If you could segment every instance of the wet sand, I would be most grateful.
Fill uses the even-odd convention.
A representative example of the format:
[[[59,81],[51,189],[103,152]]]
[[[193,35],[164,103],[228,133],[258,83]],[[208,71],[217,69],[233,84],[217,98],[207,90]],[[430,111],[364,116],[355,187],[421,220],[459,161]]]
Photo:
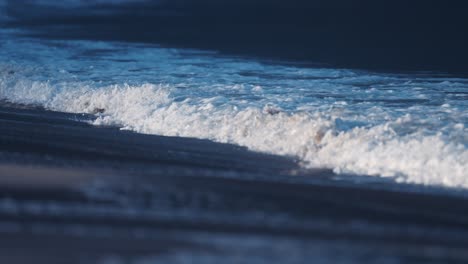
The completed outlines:
[[[3,104],[0,110],[0,262],[6,263],[224,263],[308,263],[312,259],[319,263],[429,263],[462,263],[468,261],[468,204],[464,192],[370,180],[367,176],[339,177],[328,170],[301,170],[294,159],[251,152],[241,147],[196,139],[143,135],[108,127],[94,127],[82,121],[93,120],[91,115],[68,114]]]

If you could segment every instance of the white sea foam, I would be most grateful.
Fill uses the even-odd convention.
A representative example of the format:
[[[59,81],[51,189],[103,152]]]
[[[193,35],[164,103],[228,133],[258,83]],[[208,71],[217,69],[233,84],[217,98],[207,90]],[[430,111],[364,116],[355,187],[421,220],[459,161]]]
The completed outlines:
[[[229,58],[198,52],[119,43],[88,41],[41,41],[22,39],[8,31],[0,30],[0,99],[19,103],[40,105],[53,110],[97,114],[95,125],[113,125],[143,133],[203,138],[246,146],[253,150],[298,157],[304,166],[333,168],[337,173],[352,173],[391,177],[403,182],[468,188],[468,79],[438,76],[379,74],[338,69],[304,68],[267,64],[236,58]]]
[[[399,181],[423,184],[468,188],[468,151],[466,146],[468,131],[462,123],[448,123],[438,130],[447,132],[429,133],[424,127],[417,124],[426,122],[409,114],[372,125],[346,127],[342,118],[345,113],[342,109],[330,108],[323,110],[308,107],[306,111],[287,112],[276,106],[267,104],[262,107],[249,106],[243,107],[222,103],[224,98],[215,96],[186,98],[181,100],[174,96],[176,88],[170,85],[157,85],[148,83],[140,85],[130,85],[126,84],[102,86],[96,86],[82,82],[63,82],[33,81],[24,76],[12,77],[3,69],[0,79],[0,98],[19,103],[38,104],[53,110],[72,112],[99,113],[93,124],[100,125],[117,125],[127,129],[143,133],[176,136],[204,138],[246,146],[253,150],[298,157],[305,167],[321,167],[332,168],[339,173],[352,173],[373,175],[385,177],[396,177]],[[260,88],[254,86],[254,91],[261,92]]]

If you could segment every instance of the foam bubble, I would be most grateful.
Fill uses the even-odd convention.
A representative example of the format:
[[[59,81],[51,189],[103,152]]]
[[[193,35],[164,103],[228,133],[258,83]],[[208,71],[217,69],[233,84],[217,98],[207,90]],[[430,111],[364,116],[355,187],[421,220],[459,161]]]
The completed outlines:
[[[396,177],[399,181],[423,184],[468,188],[468,152],[466,145],[468,132],[462,123],[448,124],[444,128],[448,133],[429,133],[418,124],[422,121],[409,114],[374,125],[361,126],[348,123],[340,117],[345,112],[331,108],[325,111],[316,111],[309,107],[307,111],[287,112],[273,105],[239,107],[234,105],[219,103],[220,97],[178,99],[173,96],[175,87],[168,85],[157,85],[148,83],[140,85],[121,84],[98,87],[80,82],[63,82],[33,81],[26,78],[12,78],[3,73],[0,83],[0,97],[14,102],[43,105],[48,109],[71,112],[81,112],[97,114],[95,125],[115,125],[142,133],[177,136],[203,138],[246,146],[253,150],[298,157],[305,167],[321,167],[332,168],[338,173],[351,173],[373,175],[385,177]]]

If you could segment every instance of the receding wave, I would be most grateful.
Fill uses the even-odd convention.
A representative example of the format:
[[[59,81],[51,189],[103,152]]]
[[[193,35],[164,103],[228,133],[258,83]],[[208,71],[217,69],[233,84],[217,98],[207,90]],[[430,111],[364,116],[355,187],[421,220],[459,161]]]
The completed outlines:
[[[126,129],[142,133],[175,136],[205,138],[220,142],[235,143],[257,151],[297,157],[304,167],[319,167],[332,168],[338,173],[348,173],[374,175],[384,177],[395,177],[398,181],[422,184],[468,188],[468,169],[467,130],[462,123],[451,123],[440,129],[448,133],[429,133],[424,129],[410,129],[416,123],[423,122],[409,114],[370,126],[352,126],[345,130],[339,112],[329,111],[307,111],[287,112],[272,105],[239,107],[233,105],[218,103],[222,98],[216,96],[208,98],[186,98],[182,100],[174,95],[174,87],[170,85],[148,83],[137,85],[122,84],[98,86],[78,81],[53,83],[49,81],[30,80],[27,76],[11,77],[18,74],[3,68],[0,74],[0,98],[12,102],[37,105],[53,110],[81,113],[96,113],[95,125],[116,125]],[[407,129],[406,133],[396,132]]]

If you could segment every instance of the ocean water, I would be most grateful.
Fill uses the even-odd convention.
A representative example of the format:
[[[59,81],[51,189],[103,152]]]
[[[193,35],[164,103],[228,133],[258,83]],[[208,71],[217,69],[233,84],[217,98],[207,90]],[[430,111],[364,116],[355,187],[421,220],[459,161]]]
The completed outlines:
[[[391,178],[400,182],[449,187],[468,188],[468,78],[434,73],[380,73],[360,70],[323,68],[285,63],[260,61],[255,59],[222,55],[215,52],[167,48],[154,45],[113,42],[72,40],[52,40],[24,37],[19,30],[4,30],[0,30],[0,100],[42,107],[57,111],[95,114],[94,125],[110,125],[140,133],[201,138],[245,146],[252,150],[294,157],[306,168],[330,168],[339,174],[360,174]]]

